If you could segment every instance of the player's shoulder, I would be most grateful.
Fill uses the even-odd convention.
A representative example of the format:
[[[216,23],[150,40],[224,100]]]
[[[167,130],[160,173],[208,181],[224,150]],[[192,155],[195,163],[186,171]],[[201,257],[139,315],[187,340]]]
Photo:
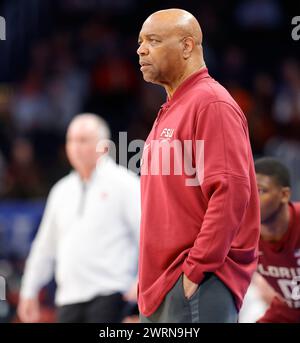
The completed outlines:
[[[53,195],[58,195],[65,192],[71,188],[74,183],[76,179],[76,173],[73,171],[71,171],[71,172],[60,179],[53,185],[50,191],[50,193],[53,197]]]
[[[211,108],[215,109],[217,104],[218,108],[222,109],[226,108],[231,111],[241,114],[243,112],[239,106],[227,89],[213,78],[209,77],[201,82],[197,83],[193,89],[190,99],[195,103],[200,112],[203,110]]]
[[[116,172],[119,176],[119,180],[123,183],[128,184],[128,183],[133,184],[135,184],[139,183],[139,179],[138,175],[129,169],[124,166],[117,164],[116,165]]]
[[[112,182],[120,184],[129,183],[135,183],[139,182],[139,177],[132,171],[121,165],[116,163],[111,157],[107,157],[105,161],[105,166],[106,176],[111,179],[112,179]]]
[[[290,225],[291,234],[293,235],[293,242],[299,249],[300,247],[300,202],[290,202],[289,204],[292,209],[292,218],[289,220],[291,220]]]

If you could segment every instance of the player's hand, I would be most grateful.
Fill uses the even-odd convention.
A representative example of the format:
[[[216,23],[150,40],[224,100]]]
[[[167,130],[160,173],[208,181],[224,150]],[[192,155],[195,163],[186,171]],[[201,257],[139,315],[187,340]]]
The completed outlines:
[[[184,273],[183,275],[183,284],[184,294],[187,299],[190,299],[197,290],[199,286],[199,285],[195,283],[188,279],[188,278]]]
[[[37,322],[40,318],[40,309],[39,302],[37,298],[27,299],[21,298],[18,305],[17,312],[18,315],[21,321],[24,322],[30,323]]]
[[[123,299],[126,301],[131,302],[137,302],[137,281],[136,279],[127,293],[123,295]]]

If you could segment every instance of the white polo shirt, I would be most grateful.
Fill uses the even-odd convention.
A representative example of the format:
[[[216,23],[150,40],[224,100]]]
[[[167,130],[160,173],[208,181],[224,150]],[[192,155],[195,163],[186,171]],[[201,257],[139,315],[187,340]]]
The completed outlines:
[[[136,278],[140,219],[140,191],[139,178],[127,169],[116,164],[112,159],[107,157],[103,159],[88,182],[84,183],[77,172],[72,172],[57,183],[50,192],[41,224],[33,243],[26,264],[20,292],[22,297],[34,297],[45,284],[51,280],[54,271],[57,285],[55,301],[58,306],[87,301],[98,295],[107,295],[117,292],[126,292],[130,287]]]

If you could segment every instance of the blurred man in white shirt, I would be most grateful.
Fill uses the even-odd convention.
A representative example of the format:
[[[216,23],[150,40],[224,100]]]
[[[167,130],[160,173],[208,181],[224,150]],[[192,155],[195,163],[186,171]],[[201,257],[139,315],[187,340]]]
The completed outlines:
[[[123,167],[117,165],[106,153],[110,136],[109,127],[103,119],[93,114],[82,114],[75,117],[70,124],[67,131],[66,152],[74,171],[56,183],[50,192],[41,224],[27,260],[21,287],[18,314],[23,322],[35,322],[40,318],[38,295],[41,288],[50,281],[54,273],[57,285],[55,300],[58,310],[58,322],[121,322],[126,300],[134,298],[136,286],[137,263],[140,213],[140,194],[138,177]],[[96,152],[96,145],[103,142],[101,152]]]

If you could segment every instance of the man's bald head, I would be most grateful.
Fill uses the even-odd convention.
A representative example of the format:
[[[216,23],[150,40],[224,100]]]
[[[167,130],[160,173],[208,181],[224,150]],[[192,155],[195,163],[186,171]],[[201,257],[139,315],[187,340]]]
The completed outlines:
[[[94,135],[95,133],[95,137],[99,140],[100,139],[105,139],[109,140],[110,138],[110,130],[108,125],[106,121],[101,117],[95,114],[89,113],[81,113],[83,114],[76,115],[72,120],[69,125],[68,130],[68,134],[70,130],[76,130],[85,131],[89,135]]]
[[[199,24],[195,17],[190,13],[181,9],[168,9],[155,12],[148,17],[143,25],[139,35],[139,47],[137,51],[140,59],[141,70],[146,81],[163,85],[166,89],[169,96],[172,96],[175,90],[182,81],[205,65],[203,60],[202,43],[202,32]]]
[[[94,114],[86,113],[75,116],[69,125],[67,132],[66,148],[67,156],[71,164],[79,173],[83,178],[87,178],[90,173],[95,169],[97,161],[101,155],[105,153],[108,147],[108,141],[110,138],[110,131],[108,126],[104,119]],[[103,151],[99,151],[98,147],[99,141],[103,141]]]
[[[171,34],[175,34],[183,38],[186,37],[193,37],[197,46],[202,44],[202,31],[199,23],[195,17],[189,12],[185,10],[173,8],[174,9],[170,9],[162,10],[155,12],[148,17],[145,22],[144,25],[148,23],[156,25],[159,25]]]

